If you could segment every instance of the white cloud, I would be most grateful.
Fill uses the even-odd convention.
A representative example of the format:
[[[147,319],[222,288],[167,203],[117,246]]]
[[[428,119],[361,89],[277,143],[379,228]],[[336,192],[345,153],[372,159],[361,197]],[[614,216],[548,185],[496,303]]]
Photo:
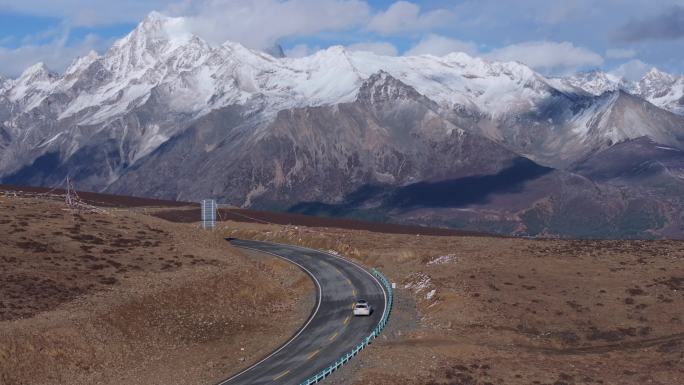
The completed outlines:
[[[684,8],[680,0],[679,4],[662,9],[659,14],[631,20],[616,31],[616,36],[619,41],[634,42],[651,39],[660,40],[676,40],[684,37]]]
[[[612,71],[611,70],[611,74],[631,81],[640,80],[652,67],[652,66],[637,59],[635,59],[624,63],[619,66]]]
[[[453,21],[455,15],[453,12],[443,9],[438,9],[422,13],[419,5],[405,1],[397,1],[391,5],[388,9],[373,16],[368,25],[368,29],[385,35],[400,33],[430,30],[444,26]]]
[[[398,53],[396,47],[390,43],[377,41],[372,41],[368,42],[362,42],[349,45],[345,47],[351,51],[363,51],[372,52],[379,55],[390,56],[396,56]],[[311,47],[306,44],[298,44],[284,51],[287,58],[288,57],[295,58],[308,56],[313,54],[321,49],[319,46]]]
[[[5,36],[0,38],[0,46],[8,45],[9,44],[13,43],[16,39],[16,37],[12,35],[8,35],[10,36]]]
[[[94,35],[89,35],[79,42],[66,45],[67,35],[65,35],[46,44],[27,44],[17,48],[8,48],[0,47],[0,73],[8,76],[15,77],[21,74],[26,68],[39,62],[43,62],[53,71],[61,72],[77,57],[87,54],[89,51],[101,49],[109,45],[111,42],[103,40]]]
[[[351,51],[365,51],[372,52],[379,55],[388,56],[396,56],[398,53],[397,48],[393,44],[386,42],[362,42],[358,43],[352,44],[346,47]]]
[[[511,45],[493,50],[485,56],[491,59],[503,61],[519,61],[539,71],[556,73],[574,71],[581,68],[590,67],[597,67],[602,65],[604,60],[602,56],[586,48],[576,46],[569,42],[537,41],[531,41]]]
[[[363,26],[370,20],[371,8],[365,0],[148,0],[144,1],[134,0],[101,1],[83,0],[25,0],[19,1],[9,0],[0,0],[0,10],[61,19],[62,25],[68,28],[77,27],[89,27],[122,23],[138,23],[151,11],[156,10],[169,15],[187,17],[193,32],[213,43],[222,43],[228,40],[237,41],[254,48],[262,48],[273,45],[279,39],[294,36],[308,36],[327,31],[338,31],[357,26]]]
[[[637,53],[637,51],[633,49],[619,49],[613,48],[607,50],[605,56],[610,59],[627,59],[635,57]]]
[[[283,38],[299,36],[309,36],[322,32],[343,30],[363,24],[369,18],[370,8],[366,2],[358,0],[290,0],[286,1],[274,0],[208,0],[200,3],[190,3],[185,7],[177,8],[175,12],[181,12],[186,15],[189,27],[194,33],[215,44],[219,44],[228,40],[239,42],[251,48],[263,49],[272,46]]]
[[[591,12],[591,8],[587,6],[592,4],[591,0],[565,0],[564,1],[554,2],[544,1],[538,4],[533,11],[536,20],[548,24],[560,24],[575,20],[587,14],[587,12]],[[519,5],[517,2],[512,5]]]
[[[478,52],[478,48],[476,44],[472,42],[467,42],[438,35],[430,34],[422,39],[419,43],[404,53],[408,56],[412,56],[428,54],[438,56],[443,56],[455,52],[463,52],[472,55],[476,55]]]
[[[118,23],[137,23],[148,13],[153,9],[163,10],[179,0],[147,0],[143,1],[137,0],[98,1],[88,0],[23,0],[19,1],[13,0],[0,0],[0,9],[32,15],[60,18],[69,26],[83,26],[110,25]]]
[[[307,44],[298,44],[289,49],[284,50],[285,56],[288,57],[296,58],[308,56],[315,51],[310,48]]]

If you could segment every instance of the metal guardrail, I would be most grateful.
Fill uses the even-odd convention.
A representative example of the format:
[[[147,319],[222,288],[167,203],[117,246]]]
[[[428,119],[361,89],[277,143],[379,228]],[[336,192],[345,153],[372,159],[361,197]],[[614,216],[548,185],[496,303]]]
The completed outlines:
[[[371,343],[371,341],[377,338],[386,325],[389,319],[393,304],[393,290],[390,282],[382,273],[375,269],[371,270],[375,277],[384,285],[387,293],[388,292],[386,309],[379,323],[372,332],[350,351],[343,355],[320,372],[310,377],[299,385],[308,385],[315,384],[321,381],[337,369],[345,364]]]

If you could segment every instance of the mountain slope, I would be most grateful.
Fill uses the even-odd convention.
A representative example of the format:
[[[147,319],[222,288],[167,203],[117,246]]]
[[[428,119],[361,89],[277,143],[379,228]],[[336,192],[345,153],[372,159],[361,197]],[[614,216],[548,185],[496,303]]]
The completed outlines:
[[[604,93],[599,96],[569,93],[553,90],[550,95],[526,111],[506,113],[497,119],[481,115],[472,118],[465,124],[470,130],[500,143],[518,153],[526,156],[544,165],[564,169],[595,152],[609,147],[620,142],[645,136],[651,138],[661,144],[678,148],[684,148],[684,118],[659,108],[639,98],[620,90]]]
[[[649,138],[644,137],[633,140],[625,141],[598,153],[574,166],[573,170],[594,180],[625,184],[628,183],[642,185],[648,184],[648,179],[655,177],[664,177],[684,183],[684,151],[674,148],[661,145]]]
[[[280,111],[272,122],[260,128],[259,123],[231,118],[231,108],[219,110],[201,119],[186,132],[172,140],[110,187],[112,192],[127,193],[163,194],[176,190],[184,200],[215,194],[216,189],[226,192],[224,199],[232,203],[247,206],[254,204],[285,207],[306,200],[339,201],[348,193],[365,184],[383,184],[400,185],[421,180],[436,180],[495,172],[519,157],[490,140],[469,133],[455,126],[441,116],[437,104],[385,72],[379,72],[363,83],[355,102],[327,106],[299,108]],[[183,192],[180,184],[194,186]],[[175,176],[182,176],[177,186]]]
[[[650,138],[643,137],[623,142],[597,153],[577,164],[573,167],[574,171],[604,185],[615,186],[636,196],[643,201],[650,201],[659,208],[662,225],[661,234],[671,237],[681,237],[684,230],[684,212],[682,208],[684,204],[684,151],[656,143]],[[639,210],[633,210],[632,217],[643,216],[650,212],[647,208],[643,207]]]

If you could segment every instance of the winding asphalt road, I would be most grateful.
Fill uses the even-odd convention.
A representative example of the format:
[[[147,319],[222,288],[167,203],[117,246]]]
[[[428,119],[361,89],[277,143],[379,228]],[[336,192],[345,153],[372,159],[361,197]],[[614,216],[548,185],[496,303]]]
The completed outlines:
[[[286,245],[242,240],[229,240],[234,246],[278,256],[295,264],[309,274],[316,284],[317,300],[313,313],[303,327],[288,341],[282,347],[244,371],[218,384],[221,385],[246,385],[269,384],[298,385],[312,375],[319,372],[355,346],[371,333],[380,320],[386,305],[386,293],[381,283],[371,274],[361,267],[338,256],[315,250]],[[352,304],[358,299],[365,299],[375,308],[371,317],[354,317],[352,313]]]

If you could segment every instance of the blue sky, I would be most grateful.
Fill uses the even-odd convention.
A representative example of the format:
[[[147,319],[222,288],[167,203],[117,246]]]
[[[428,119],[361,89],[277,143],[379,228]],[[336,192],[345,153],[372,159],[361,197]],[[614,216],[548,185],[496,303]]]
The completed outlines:
[[[442,55],[452,51],[461,51],[495,60],[518,60],[545,74],[563,74],[581,70],[602,69],[635,78],[653,66],[672,73],[684,73],[684,0],[563,0],[464,0],[460,1],[430,0],[421,1],[365,0],[128,0],[107,1],[86,0],[0,0],[0,75],[15,76],[28,66],[41,61],[57,72],[61,71],[76,57],[93,50],[104,52],[114,40],[127,34],[151,11],[189,18],[194,33],[215,44],[228,40],[238,41],[252,48],[263,49],[278,43],[292,56],[301,56],[332,45],[342,44],[352,49],[363,49],[391,55],[422,54]]]

